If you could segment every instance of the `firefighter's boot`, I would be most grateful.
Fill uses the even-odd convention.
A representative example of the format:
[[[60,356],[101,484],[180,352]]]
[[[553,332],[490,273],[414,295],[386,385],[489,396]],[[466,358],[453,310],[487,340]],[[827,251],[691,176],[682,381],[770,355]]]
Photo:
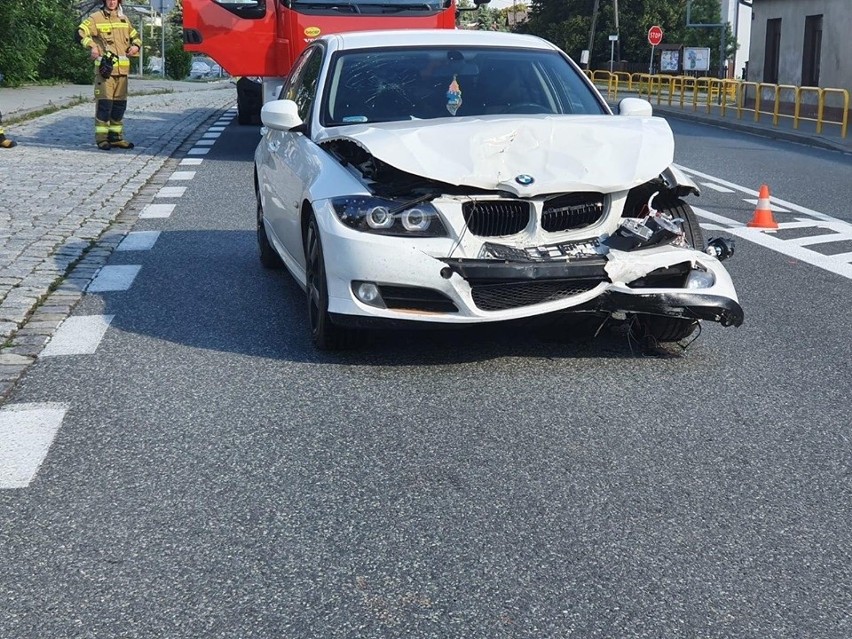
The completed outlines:
[[[109,140],[109,123],[103,120],[95,119],[95,141],[98,148],[102,150],[110,150],[112,146]]]
[[[12,148],[18,145],[16,142],[6,137],[4,133],[0,132],[0,148]]]
[[[131,142],[124,139],[123,134],[123,125],[121,121],[113,121],[115,120],[109,122],[109,128],[108,141],[113,148],[126,149],[132,149],[135,145]]]

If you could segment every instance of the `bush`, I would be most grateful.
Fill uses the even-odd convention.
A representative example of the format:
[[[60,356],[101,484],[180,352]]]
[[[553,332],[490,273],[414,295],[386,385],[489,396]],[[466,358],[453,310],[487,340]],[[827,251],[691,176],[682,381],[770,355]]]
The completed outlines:
[[[167,42],[166,51],[166,74],[170,79],[181,80],[186,78],[190,75],[192,60],[192,53],[184,51],[182,40],[177,38],[173,38]]]

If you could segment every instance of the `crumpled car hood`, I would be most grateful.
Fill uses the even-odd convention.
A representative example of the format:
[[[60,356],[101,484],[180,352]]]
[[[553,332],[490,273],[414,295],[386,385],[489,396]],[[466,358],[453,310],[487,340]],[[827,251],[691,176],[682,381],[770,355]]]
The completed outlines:
[[[673,135],[667,122],[660,118],[622,117],[610,115],[544,116],[517,117],[499,116],[355,125],[327,129],[318,136],[317,143],[339,139],[352,141],[380,160],[402,171],[453,185],[511,192],[520,197],[530,197],[538,194],[579,191],[611,192],[629,189],[656,177],[672,163],[674,151]],[[518,176],[529,176],[534,180],[526,185]]]

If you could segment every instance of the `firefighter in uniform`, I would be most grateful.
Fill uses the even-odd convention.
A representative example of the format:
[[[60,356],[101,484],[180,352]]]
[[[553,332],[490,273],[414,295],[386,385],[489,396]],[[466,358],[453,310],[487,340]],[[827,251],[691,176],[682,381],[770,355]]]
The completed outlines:
[[[122,122],[127,103],[128,76],[130,69],[129,57],[138,56],[142,42],[137,32],[130,23],[121,7],[121,0],[103,0],[102,7],[85,18],[78,28],[78,37],[82,45],[90,49],[92,58],[95,62],[95,78],[94,91],[96,103],[95,130],[95,142],[99,149],[108,150],[112,148],[133,149],[133,143],[124,139]]]

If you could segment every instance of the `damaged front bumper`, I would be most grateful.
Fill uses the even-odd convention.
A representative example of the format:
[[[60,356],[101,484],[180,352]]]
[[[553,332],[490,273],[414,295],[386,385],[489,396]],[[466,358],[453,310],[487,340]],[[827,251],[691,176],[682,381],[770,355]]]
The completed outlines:
[[[606,257],[600,256],[551,261],[517,261],[486,259],[441,259],[447,266],[441,274],[456,273],[471,285],[472,291],[487,285],[509,287],[527,282],[573,284],[579,289],[600,289],[594,299],[569,306],[570,310],[587,312],[591,311],[613,314],[639,313],[718,322],[724,326],[741,326],[744,313],[727,272],[717,259],[690,248],[666,246],[629,252],[610,250]],[[684,282],[692,269],[710,274],[713,285],[698,289],[669,286],[674,281]]]

